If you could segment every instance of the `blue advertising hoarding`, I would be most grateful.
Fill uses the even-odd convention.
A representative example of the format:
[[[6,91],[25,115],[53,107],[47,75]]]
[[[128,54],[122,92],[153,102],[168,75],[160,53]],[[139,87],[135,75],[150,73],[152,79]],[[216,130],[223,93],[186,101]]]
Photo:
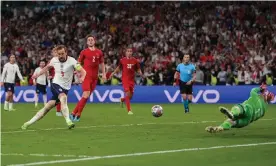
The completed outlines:
[[[250,90],[257,86],[194,86],[193,91],[193,103],[238,103],[242,102],[248,98],[250,93]],[[135,86],[135,93],[131,103],[156,103],[154,104],[163,103],[181,103],[181,98],[180,93],[178,87],[168,86]],[[121,86],[97,86],[96,90],[92,94],[89,99],[90,102],[96,103],[103,102],[108,103],[115,102],[119,102],[120,98],[124,96],[123,90]],[[35,88],[34,86],[17,86],[15,89],[14,101],[22,103],[30,102],[34,102]],[[79,101],[81,97],[82,91],[80,86],[73,86],[69,92],[68,96],[68,102],[75,103]],[[5,94],[3,87],[1,90],[1,102],[4,102]],[[272,86],[267,88],[272,92],[276,93],[276,86]],[[52,95],[48,87],[47,92],[48,99],[50,99]],[[276,98],[272,103],[276,103]]]

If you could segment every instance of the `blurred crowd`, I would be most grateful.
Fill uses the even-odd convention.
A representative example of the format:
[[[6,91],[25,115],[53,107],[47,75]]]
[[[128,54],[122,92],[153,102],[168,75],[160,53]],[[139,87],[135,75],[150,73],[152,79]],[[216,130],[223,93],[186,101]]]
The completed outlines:
[[[58,44],[63,44],[68,47],[69,55],[77,58],[81,50],[86,47],[85,35],[90,34],[96,36],[98,47],[104,51],[107,73],[113,71],[127,46],[132,46],[134,50],[134,56],[140,60],[142,69],[147,79],[135,78],[138,85],[172,85],[176,65],[180,63],[184,54],[190,54],[192,63],[196,65],[197,84],[214,85],[232,85],[259,84],[264,81],[270,84],[276,84],[276,3],[272,2],[84,2],[36,2],[30,1],[15,7],[14,4],[2,4],[1,31],[1,64],[6,63],[10,54],[15,54],[22,74],[29,80],[31,75],[41,59],[51,60],[51,49]],[[108,84],[119,84],[119,80],[108,82]],[[103,84],[100,79],[98,84]],[[117,74],[116,78],[121,77]]]

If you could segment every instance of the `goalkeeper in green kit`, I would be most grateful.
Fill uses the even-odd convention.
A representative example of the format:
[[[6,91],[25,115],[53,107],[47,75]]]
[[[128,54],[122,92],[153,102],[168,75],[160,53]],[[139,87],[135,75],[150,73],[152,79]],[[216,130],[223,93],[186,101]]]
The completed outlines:
[[[240,104],[238,104],[232,107],[230,112],[227,108],[221,107],[219,108],[221,113],[225,114],[228,118],[228,119],[223,122],[220,126],[210,126],[206,128],[206,131],[213,133],[219,132],[233,128],[242,128],[259,119],[262,118],[267,110],[268,103],[274,100],[275,95],[271,92],[268,91],[266,86],[267,85],[263,84],[259,87],[255,88],[253,88],[250,93],[250,96],[247,100]]]

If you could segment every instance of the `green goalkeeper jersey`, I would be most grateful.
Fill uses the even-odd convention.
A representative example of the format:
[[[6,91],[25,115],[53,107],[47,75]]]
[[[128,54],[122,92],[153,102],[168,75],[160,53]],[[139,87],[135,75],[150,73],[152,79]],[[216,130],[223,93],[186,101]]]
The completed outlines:
[[[266,111],[267,111],[267,106],[268,104],[266,103],[261,95],[259,95],[259,93],[261,89],[259,88],[253,88],[250,93],[250,97],[245,101],[242,104],[246,110],[247,109],[249,110],[245,112],[251,113],[250,114],[252,115],[248,115],[252,117],[251,121],[255,121],[264,116]]]

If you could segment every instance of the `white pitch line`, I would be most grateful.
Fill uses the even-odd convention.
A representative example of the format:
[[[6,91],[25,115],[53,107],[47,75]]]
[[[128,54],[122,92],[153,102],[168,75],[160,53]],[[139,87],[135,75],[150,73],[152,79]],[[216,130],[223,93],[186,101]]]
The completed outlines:
[[[71,157],[80,158],[85,158],[92,157],[94,156],[80,155],[73,155],[67,154],[69,155],[59,154],[30,154],[14,153],[1,153],[2,156],[29,156],[44,157],[68,157],[73,158]]]
[[[156,151],[148,152],[134,153],[124,154],[114,155],[100,156],[96,156],[85,158],[81,158],[62,160],[44,161],[40,162],[36,162],[21,164],[17,164],[7,165],[10,166],[28,166],[41,165],[50,164],[65,163],[69,163],[73,162],[82,161],[96,160],[103,159],[118,158],[136,156],[141,156],[157,154],[175,153],[179,152],[196,151],[209,150],[218,149],[229,148],[248,147],[266,145],[275,145],[276,143],[276,142],[264,142],[262,143],[243,144],[231,145],[221,146],[217,146],[202,148],[191,148],[172,150]]]
[[[80,129],[93,128],[101,128],[118,127],[126,127],[135,126],[152,125],[164,125],[185,124],[195,124],[206,123],[210,123],[223,122],[221,121],[201,121],[195,122],[197,121],[191,121],[187,122],[183,121],[185,122],[176,122],[158,123],[152,123],[134,124],[130,124],[112,125],[108,125],[90,126],[84,126],[76,127]],[[44,131],[61,130],[66,130],[66,128],[46,128],[48,129],[31,130],[23,130],[13,131],[1,132],[1,134],[7,134],[27,132]],[[267,121],[274,120],[276,119],[259,119],[262,121]]]

